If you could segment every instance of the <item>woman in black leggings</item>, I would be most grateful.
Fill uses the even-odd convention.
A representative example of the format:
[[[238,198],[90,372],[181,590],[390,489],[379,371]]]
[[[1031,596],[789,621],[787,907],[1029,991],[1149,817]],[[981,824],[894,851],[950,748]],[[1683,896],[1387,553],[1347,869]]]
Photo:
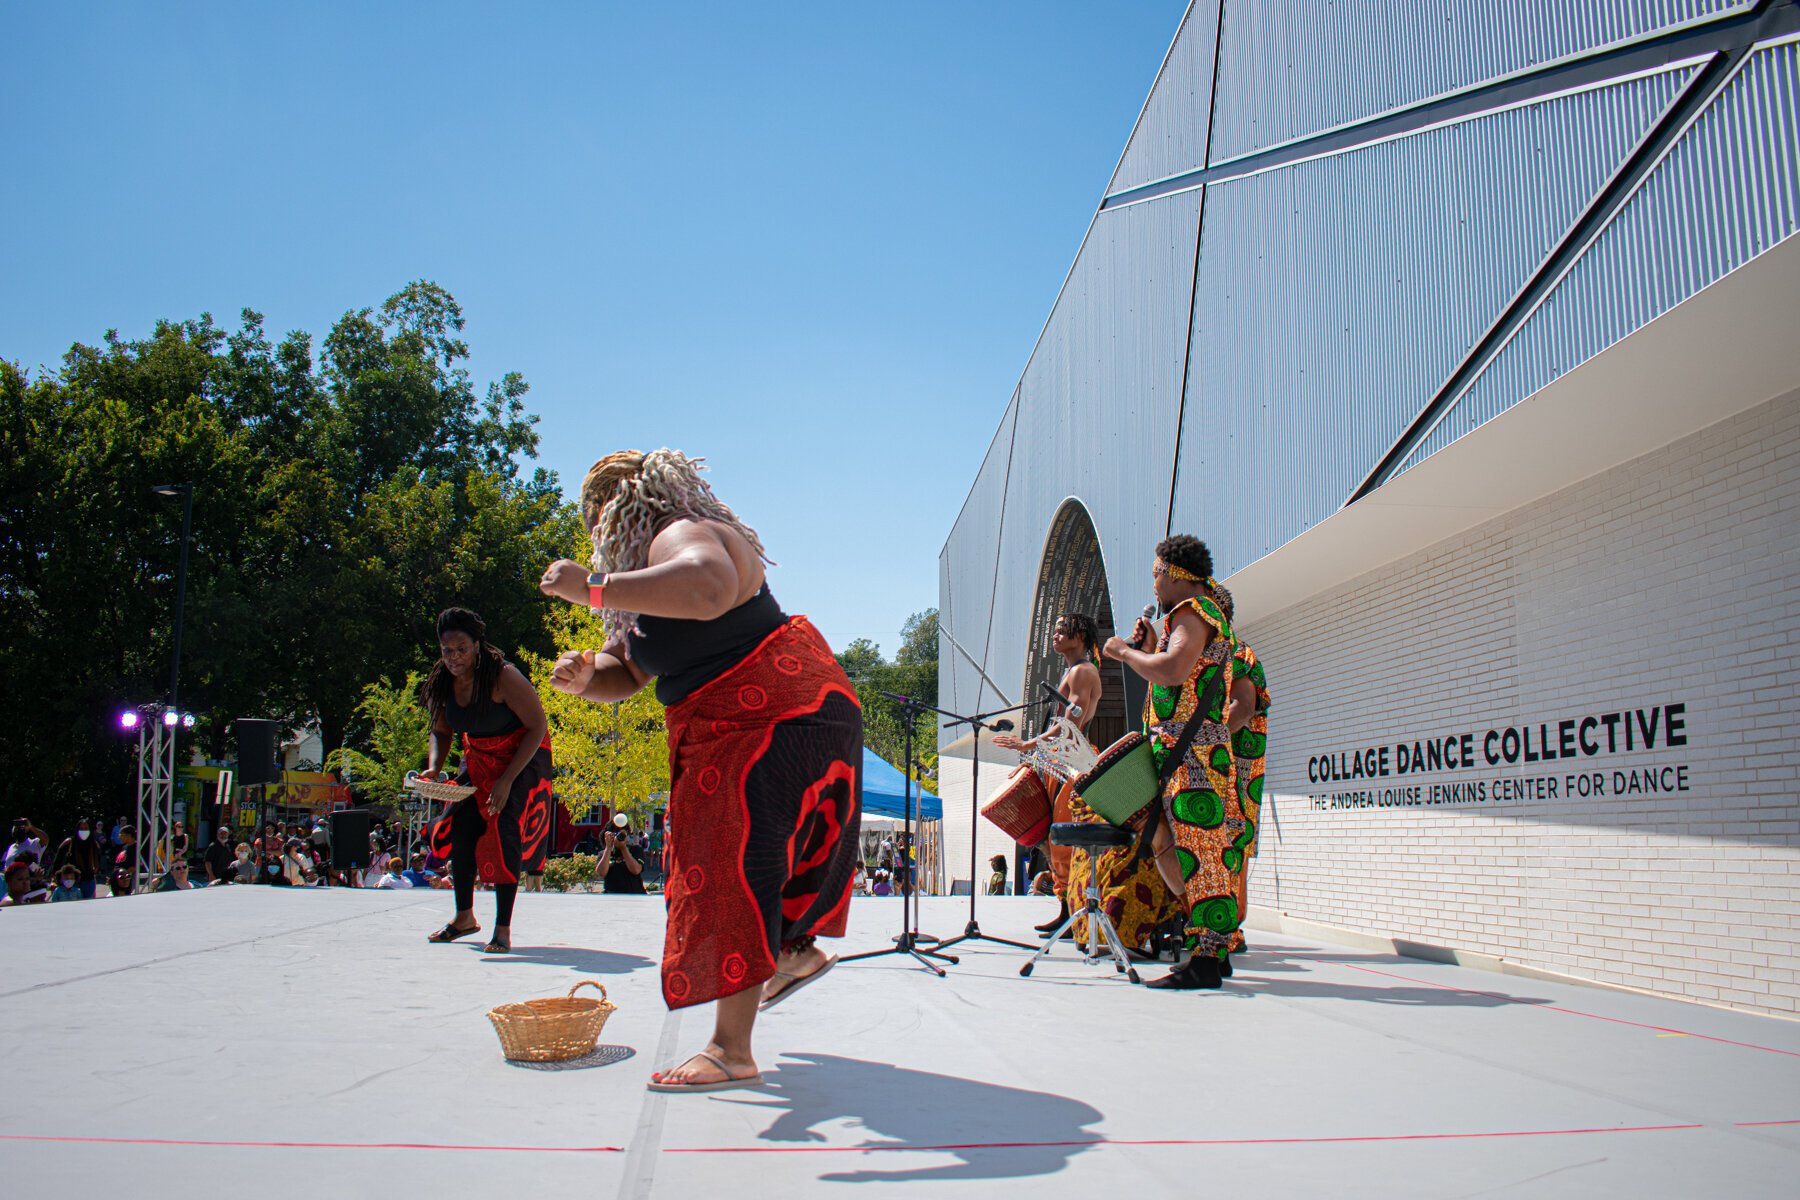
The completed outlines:
[[[422,698],[431,717],[428,779],[441,779],[454,735],[462,736],[462,764],[456,782],[475,785],[475,794],[454,803],[429,831],[433,853],[450,860],[457,910],[451,922],[428,937],[431,942],[449,942],[480,930],[472,909],[476,882],[492,884],[496,897],[495,927],[485,951],[502,954],[511,950],[510,923],[519,879],[527,864],[542,863],[552,780],[547,718],[533,686],[485,637],[485,625],[475,612],[451,607],[438,617],[440,658],[422,688]]]

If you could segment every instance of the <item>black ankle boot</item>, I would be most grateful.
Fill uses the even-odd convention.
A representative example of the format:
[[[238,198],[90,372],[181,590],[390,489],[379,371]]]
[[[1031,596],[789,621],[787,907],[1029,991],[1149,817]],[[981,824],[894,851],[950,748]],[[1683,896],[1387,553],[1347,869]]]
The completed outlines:
[[[1234,973],[1232,964],[1228,955],[1227,957],[1218,960],[1220,975],[1225,978],[1231,977]]]
[[[1147,982],[1147,987],[1183,990],[1216,989],[1222,987],[1223,973],[1220,959],[1213,957],[1196,955],[1183,967],[1167,976]]]

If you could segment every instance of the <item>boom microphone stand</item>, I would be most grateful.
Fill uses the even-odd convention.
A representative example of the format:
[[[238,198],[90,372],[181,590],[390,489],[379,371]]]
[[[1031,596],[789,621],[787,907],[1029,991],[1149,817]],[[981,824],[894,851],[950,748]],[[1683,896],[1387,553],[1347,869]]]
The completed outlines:
[[[965,723],[971,726],[973,735],[973,752],[971,785],[970,878],[970,904],[969,919],[962,934],[940,944],[940,949],[965,941],[983,940],[1031,951],[1038,948],[1019,942],[984,934],[981,930],[976,915],[976,897],[979,881],[976,844],[980,797],[978,783],[980,755],[980,737],[983,729],[1006,733],[1013,728],[1013,722],[1004,720],[989,722],[990,718],[1031,709],[1049,701],[1031,702],[972,716],[944,713],[954,719],[946,723],[946,729]]]
[[[921,947],[922,943],[940,941],[935,936],[920,933],[917,928],[917,906],[912,900],[917,884],[916,874],[910,857],[912,846],[913,795],[912,791],[913,729],[917,719],[925,711],[938,711],[911,698],[883,691],[881,695],[900,704],[903,722],[904,760],[903,842],[896,862],[903,863],[906,874],[906,886],[901,888],[902,908],[902,931],[892,948],[843,956],[839,961],[846,962],[895,954],[906,954],[942,979],[947,973],[930,959],[938,959],[954,965],[959,962],[957,957]]]

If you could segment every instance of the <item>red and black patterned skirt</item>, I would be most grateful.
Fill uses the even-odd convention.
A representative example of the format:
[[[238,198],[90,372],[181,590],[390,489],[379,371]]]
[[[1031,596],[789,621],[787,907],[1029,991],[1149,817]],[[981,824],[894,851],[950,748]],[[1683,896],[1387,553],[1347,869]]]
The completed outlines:
[[[463,763],[457,782],[475,785],[476,793],[452,804],[427,830],[427,840],[434,856],[443,861],[454,860],[459,829],[475,831],[474,872],[478,884],[517,884],[522,873],[541,873],[545,859],[553,783],[552,748],[547,736],[514,782],[507,805],[497,816],[489,818],[483,808],[492,786],[512,760],[524,738],[523,728],[491,738],[463,734]]]
[[[795,617],[774,632],[741,662],[666,711],[671,767],[666,895],[669,914],[662,977],[665,998],[671,1009],[700,1004],[759,985],[772,976],[781,946],[807,937],[844,935],[860,827],[862,718],[854,691],[819,632],[803,617]]]

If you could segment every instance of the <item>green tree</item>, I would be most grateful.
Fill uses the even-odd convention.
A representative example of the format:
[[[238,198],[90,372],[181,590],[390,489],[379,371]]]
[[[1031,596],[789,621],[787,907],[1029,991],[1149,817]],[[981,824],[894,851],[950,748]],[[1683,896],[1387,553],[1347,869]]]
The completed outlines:
[[[912,773],[916,779],[935,790],[937,775],[937,714],[926,712],[917,718],[913,732],[913,763],[910,768],[901,766],[906,751],[900,705],[880,693],[889,692],[914,698],[935,706],[937,699],[937,609],[930,609],[911,615],[902,627],[901,645],[894,661],[885,660],[875,642],[858,638],[836,657],[855,687],[863,708],[865,744],[878,756]]]
[[[653,798],[667,793],[670,784],[664,708],[649,687],[618,704],[597,704],[553,689],[549,681],[556,654],[573,649],[596,649],[606,640],[600,619],[577,607],[559,604],[547,622],[556,653],[544,656],[523,652],[520,661],[535,684],[548,716],[557,776],[556,793],[572,817],[601,802],[643,820],[657,803]]]
[[[113,723],[121,704],[167,698],[179,522],[177,503],[150,496],[151,484],[194,481],[194,508],[181,672],[181,704],[203,718],[194,736],[212,757],[230,756],[232,719],[251,715],[320,723],[328,750],[370,743],[363,688],[374,680],[404,678],[435,656],[434,614],[456,603],[484,613],[493,639],[510,652],[550,649],[535,581],[542,566],[580,536],[579,518],[547,471],[523,471],[537,440],[522,377],[509,373],[479,394],[468,372],[461,309],[442,287],[416,282],[377,308],[347,312],[316,348],[301,331],[272,344],[253,310],[227,335],[210,319],[159,323],[147,338],[73,345],[58,371],[36,376],[0,360],[0,625],[0,667],[21,683],[27,701],[0,730],[8,806],[47,823],[129,806],[133,756]]]
[[[380,802],[390,801],[403,792],[406,773],[427,766],[430,718],[418,695],[423,676],[414,671],[398,686],[386,677],[365,686],[355,711],[365,729],[360,740],[365,748],[340,747],[328,753],[324,769],[340,772],[358,794]]]

